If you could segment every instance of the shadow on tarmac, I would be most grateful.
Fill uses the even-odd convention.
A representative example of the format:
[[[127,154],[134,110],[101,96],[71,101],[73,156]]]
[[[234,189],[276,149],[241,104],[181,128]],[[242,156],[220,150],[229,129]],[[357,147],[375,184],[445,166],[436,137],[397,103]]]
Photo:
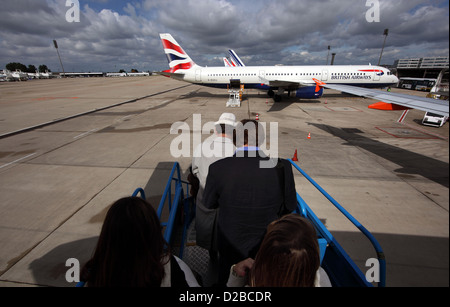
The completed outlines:
[[[91,237],[59,245],[40,258],[33,260],[29,266],[36,284],[40,286],[75,287],[76,283],[68,283],[65,276],[70,267],[66,267],[66,261],[71,258],[75,258],[80,262],[80,270],[86,262],[91,258],[98,240],[98,236]],[[151,204],[157,210],[172,169],[174,162],[160,162],[157,166],[143,189],[147,199]],[[103,223],[105,217],[110,206],[107,206],[104,210],[91,218],[89,222]],[[168,217],[167,200],[162,213],[161,220],[166,221]],[[187,179],[188,170],[180,169],[182,181]],[[131,196],[134,191],[129,191]],[[172,188],[172,198],[174,191]],[[186,185],[183,185],[184,190]]]
[[[401,168],[395,170],[399,177],[406,178],[411,175],[420,175],[445,187],[449,188],[449,164],[435,159],[400,148],[371,139],[358,134],[357,130],[338,128],[323,124],[307,123],[346,141],[348,146],[356,146],[373,153],[384,159],[388,160],[400,166]]]

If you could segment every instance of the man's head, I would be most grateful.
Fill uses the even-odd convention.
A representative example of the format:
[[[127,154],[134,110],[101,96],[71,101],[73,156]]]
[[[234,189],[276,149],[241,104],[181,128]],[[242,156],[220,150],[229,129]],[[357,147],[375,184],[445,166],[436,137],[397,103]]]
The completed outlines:
[[[236,127],[236,147],[248,146],[252,146],[259,147],[265,140],[265,134],[264,129],[258,121],[254,120],[245,119],[240,122]]]
[[[236,126],[236,117],[234,114],[230,113],[223,113],[215,124],[215,127],[217,134],[222,135],[227,135],[231,137],[233,136],[233,132]]]

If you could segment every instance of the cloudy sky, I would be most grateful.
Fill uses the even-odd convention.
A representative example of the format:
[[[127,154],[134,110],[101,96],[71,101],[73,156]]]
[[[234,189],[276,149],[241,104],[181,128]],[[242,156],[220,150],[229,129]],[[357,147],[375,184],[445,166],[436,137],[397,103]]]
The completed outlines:
[[[61,57],[66,71],[116,71],[120,69],[152,71],[167,69],[167,64],[158,33],[171,33],[198,65],[206,66],[223,66],[222,57],[227,55],[227,49],[234,49],[247,65],[326,65],[329,45],[336,54],[335,64],[377,64],[384,41],[383,30],[389,28],[382,64],[392,65],[396,59],[431,56],[449,56],[449,0],[443,0],[132,0],[128,1],[108,0],[80,0],[80,22],[67,22],[66,14],[72,7],[64,0],[1,0],[0,5],[0,70],[9,62],[19,62],[26,65],[47,65],[53,72],[61,71],[53,40],[57,40]],[[368,22],[366,15],[377,18],[376,5],[366,5],[379,2],[379,22]]]

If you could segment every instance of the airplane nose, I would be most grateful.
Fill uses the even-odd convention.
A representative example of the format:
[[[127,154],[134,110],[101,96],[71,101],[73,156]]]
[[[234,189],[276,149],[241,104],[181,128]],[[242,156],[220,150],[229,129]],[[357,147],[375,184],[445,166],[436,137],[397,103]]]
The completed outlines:
[[[398,83],[399,82],[399,78],[398,77],[394,75],[393,77],[393,81],[394,83]]]

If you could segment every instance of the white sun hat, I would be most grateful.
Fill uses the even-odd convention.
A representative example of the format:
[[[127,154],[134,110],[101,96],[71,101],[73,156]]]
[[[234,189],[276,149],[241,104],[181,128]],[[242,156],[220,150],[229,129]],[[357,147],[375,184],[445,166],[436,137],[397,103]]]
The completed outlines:
[[[234,114],[230,113],[223,113],[220,117],[218,121],[214,124],[217,125],[222,124],[229,125],[234,127],[237,125],[236,121],[236,117]]]

